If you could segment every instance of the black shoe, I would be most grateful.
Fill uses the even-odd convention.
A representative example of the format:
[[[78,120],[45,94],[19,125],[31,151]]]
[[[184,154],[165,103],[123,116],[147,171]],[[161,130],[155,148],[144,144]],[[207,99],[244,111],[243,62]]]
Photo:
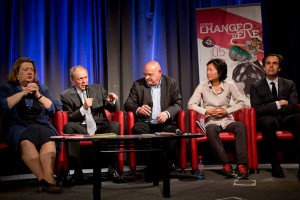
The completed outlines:
[[[177,170],[176,167],[176,165],[174,163],[170,165],[168,171],[169,169],[170,174],[171,173]]]
[[[240,164],[238,165],[237,166],[237,171],[236,169],[238,176],[238,178],[241,179],[248,179],[248,170],[246,166],[247,165]]]
[[[272,176],[278,178],[285,178],[285,176],[281,167],[279,166],[281,165],[275,165],[277,166],[272,166]]]
[[[62,187],[61,186],[58,182],[55,184],[51,184],[46,181],[47,180],[41,179],[43,180],[39,181],[39,185],[38,192],[40,192],[44,191],[50,193],[60,193],[62,191]]]
[[[110,168],[107,173],[107,178],[113,182],[114,183],[125,183],[128,181],[125,179],[121,176],[120,176],[116,170],[112,168]]]
[[[144,181],[147,182],[153,182],[153,174],[152,170],[148,167],[147,167],[143,169],[144,173]]]
[[[162,170],[154,170],[154,169],[150,167],[145,167],[143,171],[144,171],[144,178],[145,182],[149,182],[158,181],[158,180],[163,178]],[[170,170],[170,169],[171,168],[167,169]]]
[[[74,173],[68,181],[67,181],[69,185],[79,185],[83,183],[84,179],[84,175],[82,171],[75,171]]]
[[[235,178],[233,167],[228,163],[227,163],[223,165],[223,174],[227,180],[228,179]]]

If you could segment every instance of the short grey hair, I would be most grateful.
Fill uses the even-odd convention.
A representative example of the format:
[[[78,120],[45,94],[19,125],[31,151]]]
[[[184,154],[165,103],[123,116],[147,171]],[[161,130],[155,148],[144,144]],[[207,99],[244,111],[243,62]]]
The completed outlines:
[[[70,71],[70,75],[71,79],[74,79],[74,71],[78,68],[82,68],[86,70],[87,72],[87,70],[84,66],[80,65],[76,65],[76,66],[71,67]]]

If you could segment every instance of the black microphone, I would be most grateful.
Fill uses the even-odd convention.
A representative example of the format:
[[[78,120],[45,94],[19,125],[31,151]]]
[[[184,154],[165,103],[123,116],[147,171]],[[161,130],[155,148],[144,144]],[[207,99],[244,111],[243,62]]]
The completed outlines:
[[[151,109],[152,111],[153,103],[153,102],[149,102],[148,106],[152,108]]]
[[[180,129],[176,129],[175,132],[176,135],[183,135],[183,131]]]
[[[151,112],[149,118],[149,123],[152,119],[152,114],[153,102],[152,101],[148,103],[148,105],[151,109]]]
[[[85,86],[86,96],[88,98],[90,98],[89,87],[89,85],[87,85]],[[92,107],[91,105],[90,110],[91,108],[91,112],[93,112]]]
[[[87,98],[90,98],[89,89],[89,85],[86,85],[85,88]]]

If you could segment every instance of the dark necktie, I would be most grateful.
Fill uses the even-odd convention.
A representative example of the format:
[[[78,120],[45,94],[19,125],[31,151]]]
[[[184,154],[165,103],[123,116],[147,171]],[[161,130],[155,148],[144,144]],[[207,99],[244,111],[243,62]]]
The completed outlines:
[[[271,82],[272,88],[272,90],[273,100],[277,101],[278,99],[277,94],[277,90],[274,82]]]

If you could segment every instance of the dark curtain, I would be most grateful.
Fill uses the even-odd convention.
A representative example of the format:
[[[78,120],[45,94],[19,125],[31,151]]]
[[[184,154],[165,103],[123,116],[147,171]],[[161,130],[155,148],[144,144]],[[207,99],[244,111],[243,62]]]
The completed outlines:
[[[27,56],[35,60],[40,81],[48,86],[52,95],[58,99],[61,92],[70,86],[69,75],[69,68],[75,65],[84,65],[89,71],[89,83],[101,83],[106,89],[119,95],[121,110],[133,81],[143,76],[143,65],[150,60],[157,60],[161,64],[163,73],[178,80],[184,101],[184,109],[195,88],[199,84],[195,14],[196,8],[214,7],[255,3],[262,3],[262,7],[265,48],[265,52],[275,52],[282,53],[286,59],[285,77],[295,80],[299,89],[299,82],[296,76],[300,74],[297,61],[299,42],[299,3],[291,3],[282,5],[282,2],[262,0],[226,0],[221,1],[195,0],[44,0],[0,0],[0,77],[3,82],[17,57]]]
[[[284,58],[284,64],[281,70],[281,76],[292,80],[295,82],[298,92],[298,97],[300,93],[300,66],[299,62],[300,48],[300,29],[298,28],[300,24],[300,2],[297,1],[292,3],[290,2],[277,1],[267,0],[262,0],[262,13],[263,25],[264,35],[263,33],[265,53],[281,53]]]

